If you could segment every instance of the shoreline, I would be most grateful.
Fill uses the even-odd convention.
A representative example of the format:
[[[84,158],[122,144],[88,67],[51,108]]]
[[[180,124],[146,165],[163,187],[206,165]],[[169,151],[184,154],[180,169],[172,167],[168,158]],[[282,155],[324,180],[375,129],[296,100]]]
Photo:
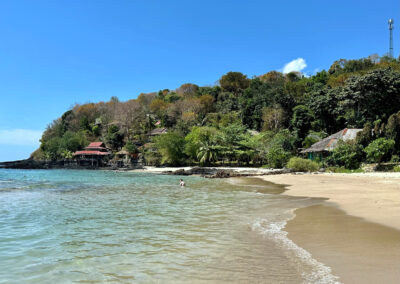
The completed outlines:
[[[335,206],[349,215],[362,218],[367,221],[400,230],[400,173],[381,173],[349,174],[336,174],[325,173],[321,174],[288,174],[261,176],[257,178],[274,183],[284,185],[287,190],[281,194],[290,196],[303,197],[322,198],[326,199],[326,204]]]
[[[333,274],[338,276],[341,283],[397,283],[400,278],[400,271],[397,266],[400,261],[400,173],[368,173],[364,174],[288,174],[256,177],[262,180],[282,185],[287,189],[281,195],[296,197],[322,198],[320,205],[313,205],[296,209],[294,213],[295,217],[287,222],[283,230],[287,232],[289,239],[302,248],[311,253],[314,258],[330,267]]]

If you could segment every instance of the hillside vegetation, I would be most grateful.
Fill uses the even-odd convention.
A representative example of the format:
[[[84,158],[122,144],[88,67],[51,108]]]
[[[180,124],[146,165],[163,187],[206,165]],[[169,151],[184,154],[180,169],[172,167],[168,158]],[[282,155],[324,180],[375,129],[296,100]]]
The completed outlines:
[[[275,71],[251,78],[239,72],[229,72],[221,77],[218,85],[201,87],[191,83],[184,84],[175,90],[164,89],[154,93],[140,94],[138,98],[123,102],[112,96],[111,101],[76,105],[50,124],[41,138],[41,147],[31,155],[36,160],[71,158],[74,151],[84,148],[91,141],[103,141],[114,152],[124,149],[131,153],[142,153],[147,164],[157,165],[212,164],[230,164],[276,167],[284,167],[291,157],[299,155],[299,148],[304,148],[325,137],[344,128],[364,128],[355,142],[341,144],[325,162],[331,165],[356,169],[362,161],[381,162],[390,160],[397,161],[400,149],[400,61],[386,57],[371,56],[356,60],[339,60],[333,63],[328,72],[324,70],[310,77],[294,72],[285,74]],[[146,134],[157,127],[168,128],[168,133],[151,139]]]

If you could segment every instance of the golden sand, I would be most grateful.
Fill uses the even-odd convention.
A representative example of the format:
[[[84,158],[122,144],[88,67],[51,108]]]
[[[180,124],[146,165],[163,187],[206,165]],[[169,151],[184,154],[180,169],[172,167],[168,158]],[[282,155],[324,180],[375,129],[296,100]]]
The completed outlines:
[[[388,175],[378,173],[365,175],[359,174],[306,174],[298,175],[290,174],[262,176],[262,179],[275,183],[287,185],[288,190],[282,194],[293,196],[302,196],[327,198],[329,203],[333,203],[350,215],[364,218],[365,220],[373,222],[400,230],[400,175]]]
[[[288,223],[285,229],[288,233],[288,237],[298,245],[310,252],[315,259],[331,267],[333,274],[340,277],[339,281],[343,283],[400,283],[400,174],[392,174],[375,173],[371,174],[308,174],[296,175],[292,174],[268,176],[261,177],[267,181],[287,185],[288,190],[282,194],[293,196],[303,196],[324,198],[328,200],[322,204],[295,210],[296,217]]]

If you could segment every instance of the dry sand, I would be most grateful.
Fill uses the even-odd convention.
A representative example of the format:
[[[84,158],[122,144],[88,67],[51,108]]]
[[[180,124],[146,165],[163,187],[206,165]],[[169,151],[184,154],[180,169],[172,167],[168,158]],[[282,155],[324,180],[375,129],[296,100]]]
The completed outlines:
[[[360,217],[366,220],[394,228],[400,230],[400,173],[371,173],[369,174],[303,174],[299,175],[291,174],[262,176],[261,178],[274,183],[287,185],[288,190],[282,194],[293,196],[302,196],[327,198],[329,203],[333,203],[350,215]]]

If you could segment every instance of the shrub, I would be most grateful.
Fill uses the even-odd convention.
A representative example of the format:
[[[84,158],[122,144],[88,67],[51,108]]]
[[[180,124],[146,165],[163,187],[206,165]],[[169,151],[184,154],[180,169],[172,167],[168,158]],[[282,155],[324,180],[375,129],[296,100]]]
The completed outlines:
[[[362,173],[365,171],[362,169],[356,169],[352,170],[341,167],[329,167],[325,170],[328,172],[337,173]]]
[[[393,170],[395,172],[400,172],[400,165],[398,165],[394,167]]]
[[[282,168],[287,162],[291,156],[292,154],[289,152],[283,150],[282,148],[278,147],[271,147],[268,152],[266,156],[268,165],[272,168]]]
[[[156,148],[161,155],[161,164],[166,164],[176,166],[184,164],[185,159],[185,155],[184,151],[185,147],[185,141],[183,137],[177,133],[173,132],[169,132],[159,136],[154,139]]]
[[[360,167],[360,164],[363,158],[363,153],[361,145],[356,143],[347,143],[340,141],[338,146],[333,150],[330,156],[326,160],[328,164],[334,166],[339,167],[343,167],[347,169],[356,169]]]
[[[310,160],[297,157],[292,157],[287,164],[287,168],[291,169],[295,171],[302,172],[306,172],[308,171],[313,172],[318,170],[319,168],[319,164],[315,162]]]
[[[386,157],[391,153],[394,148],[395,144],[395,141],[391,139],[382,138],[378,138],[370,143],[364,150],[367,155],[367,159],[371,162],[375,163],[379,163]]]

